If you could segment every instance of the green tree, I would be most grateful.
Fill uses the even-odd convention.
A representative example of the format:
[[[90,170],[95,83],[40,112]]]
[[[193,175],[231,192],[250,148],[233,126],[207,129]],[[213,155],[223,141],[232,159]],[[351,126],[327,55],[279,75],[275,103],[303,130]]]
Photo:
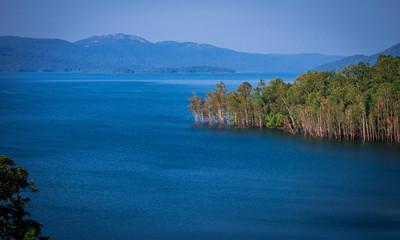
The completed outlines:
[[[216,85],[217,89],[212,91],[211,102],[211,106],[213,114],[214,115],[215,115],[217,119],[220,124],[224,124],[226,115],[227,107],[228,96],[227,95],[227,89],[225,84],[221,81],[220,83]]]
[[[255,121],[255,125],[259,127],[263,127],[264,123],[266,107],[265,108],[265,103],[263,98],[262,89],[266,86],[265,81],[266,80],[260,79],[257,87],[253,88],[252,97],[252,106],[254,114]]]
[[[29,181],[27,180],[28,176],[28,171],[20,167],[16,167],[14,161],[8,157],[0,156],[0,238],[7,240],[14,239],[18,240],[45,239],[51,239],[47,237],[40,236],[41,232],[42,224],[30,219],[25,218],[30,216],[30,213],[25,209],[29,206],[30,198],[22,196],[23,194],[28,192],[37,193],[40,191],[36,188],[34,180]]]
[[[251,98],[252,86],[247,82],[243,82],[238,88],[237,90],[239,103],[239,115],[242,121],[241,120],[241,125],[244,126],[250,126],[251,118],[250,120],[251,107],[251,103],[252,99]]]

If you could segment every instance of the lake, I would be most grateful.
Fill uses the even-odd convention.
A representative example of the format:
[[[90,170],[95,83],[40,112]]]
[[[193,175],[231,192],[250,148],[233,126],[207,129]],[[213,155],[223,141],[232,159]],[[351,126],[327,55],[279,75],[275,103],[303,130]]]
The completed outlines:
[[[200,126],[195,124],[187,106],[193,89],[202,97],[222,79],[232,91],[244,80],[254,84],[261,78],[283,77],[287,82],[295,78],[293,74],[263,74],[247,73],[225,74],[157,74],[55,73],[0,73],[0,155],[9,156],[20,166],[30,171],[30,177],[36,181],[40,193],[32,197],[32,218],[44,224],[44,233],[57,240],[72,239],[400,239],[400,148],[399,144],[353,142],[310,138],[277,130]]]

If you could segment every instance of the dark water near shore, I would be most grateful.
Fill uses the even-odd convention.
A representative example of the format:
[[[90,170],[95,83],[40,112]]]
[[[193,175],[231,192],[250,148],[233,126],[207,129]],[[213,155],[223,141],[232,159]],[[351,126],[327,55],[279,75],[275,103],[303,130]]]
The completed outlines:
[[[200,75],[178,74],[131,74],[1,73],[0,80],[0,154],[11,157],[19,165],[28,170],[42,192],[32,197],[32,218],[44,223],[44,233],[58,240],[69,239],[400,239],[400,146],[387,143],[370,143],[338,141],[306,138],[299,135],[294,136],[278,130],[207,127],[194,125],[187,107],[187,99],[195,89],[200,95],[214,88],[218,80],[224,80],[232,91],[245,79],[255,84],[258,79],[280,76],[290,81],[295,76],[288,74],[218,74]]]

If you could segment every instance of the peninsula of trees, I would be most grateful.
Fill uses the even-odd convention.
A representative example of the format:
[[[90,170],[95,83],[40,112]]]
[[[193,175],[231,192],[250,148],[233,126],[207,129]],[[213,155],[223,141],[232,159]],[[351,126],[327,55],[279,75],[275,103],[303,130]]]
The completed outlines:
[[[273,79],[266,84],[264,80],[260,80],[257,87],[253,87],[247,82],[242,83],[235,91],[228,92],[224,83],[220,82],[215,90],[206,93],[205,99],[195,94],[189,100],[189,107],[195,118],[195,122],[232,125],[240,127],[259,127],[282,128],[294,133],[300,132],[307,136],[369,141],[387,141],[400,143],[400,57],[393,58],[392,56],[380,55],[374,67],[361,62],[357,65],[351,65],[335,72],[331,71],[310,71],[297,77],[293,83],[286,83],[280,78]]]

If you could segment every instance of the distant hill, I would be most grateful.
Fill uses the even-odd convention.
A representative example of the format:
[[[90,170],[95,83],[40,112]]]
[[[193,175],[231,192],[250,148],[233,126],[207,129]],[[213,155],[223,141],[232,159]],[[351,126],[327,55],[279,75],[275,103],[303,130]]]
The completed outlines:
[[[73,42],[56,39],[37,39],[6,36],[0,38],[0,71],[6,72],[35,71],[98,72],[120,70],[134,71],[154,69],[179,68],[190,66],[211,66],[216,69],[223,68],[239,71],[256,72],[285,72],[300,73],[326,63],[342,59],[344,56],[332,56],[312,53],[298,54],[256,54],[239,52],[206,44],[187,42],[182,43],[171,41],[152,43],[143,38],[132,35],[120,34],[112,34],[110,35],[96,36]]]
[[[332,70],[336,71],[338,69],[342,69],[346,66],[352,64],[356,65],[357,64],[361,61],[373,65],[376,63],[378,56],[382,54],[387,55],[392,55],[393,57],[400,56],[400,43],[398,43],[382,52],[372,55],[368,56],[362,55],[356,55],[348,57],[329,63],[324,64],[316,68],[315,69],[315,70],[320,71],[328,71]]]

